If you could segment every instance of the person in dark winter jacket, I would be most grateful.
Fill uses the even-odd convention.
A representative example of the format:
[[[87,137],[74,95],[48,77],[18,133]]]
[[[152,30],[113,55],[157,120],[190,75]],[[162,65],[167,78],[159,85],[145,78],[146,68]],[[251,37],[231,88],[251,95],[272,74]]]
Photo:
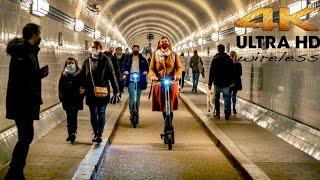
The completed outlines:
[[[81,70],[78,66],[77,61],[73,58],[69,57],[71,58],[68,58],[65,64],[64,69],[61,75],[59,82],[59,98],[62,103],[63,108],[66,112],[67,116],[67,121],[68,137],[65,141],[69,141],[74,144],[76,138],[77,128],[77,118],[78,112],[79,110],[83,110],[83,107],[84,89],[80,89],[82,83],[81,82]]]
[[[230,92],[230,96],[232,101],[233,109],[233,114],[237,114],[236,107],[236,100],[237,92],[240,90],[242,90],[242,84],[241,80],[242,72],[242,67],[241,63],[237,60],[237,55],[235,51],[231,51],[230,54],[231,59],[232,59],[234,64],[233,65],[234,71],[233,73],[234,77],[233,81],[234,83],[231,87]]]
[[[128,57],[126,58],[124,63],[122,67],[122,71],[123,71],[126,77],[126,82],[125,84],[127,88],[128,86],[129,96],[129,104],[130,114],[132,115],[133,111],[134,95],[134,80],[132,76],[131,77],[132,73],[139,73],[139,78],[138,76],[139,81],[137,89],[137,110],[139,115],[139,107],[140,101],[141,91],[146,89],[147,87],[147,82],[146,77],[148,73],[149,69],[148,63],[147,62],[145,58],[139,52],[139,47],[138,45],[134,45],[132,49],[133,53]],[[133,115],[129,118],[132,120]]]
[[[214,81],[215,97],[215,104],[216,112],[215,116],[219,118],[220,116],[220,94],[221,90],[223,92],[224,102],[225,120],[229,120],[231,113],[231,101],[229,93],[230,91],[230,86],[232,85],[233,81],[233,63],[229,55],[225,53],[225,49],[224,45],[220,44],[219,46],[218,44],[218,52],[213,58],[212,62],[211,62],[209,78],[208,87],[210,91],[211,89],[212,84]]]
[[[32,23],[29,23],[23,29],[23,38],[16,38],[9,42],[6,52],[11,58],[9,68],[9,74],[6,101],[6,118],[14,120],[17,128],[18,136],[18,141],[14,148],[9,169],[5,179],[24,179],[23,169],[24,169],[29,148],[34,136],[34,128],[33,126],[34,120],[39,120],[40,106],[42,104],[41,89],[41,79],[47,76],[49,72],[49,69],[47,65],[41,68],[39,67],[38,54],[40,50],[39,45],[41,41],[40,32],[40,26]]]
[[[83,87],[85,88],[86,103],[89,107],[90,111],[92,128],[93,128],[94,137],[91,141],[99,143],[102,142],[102,134],[104,129],[105,123],[105,113],[107,104],[109,103],[111,99],[118,99],[119,93],[118,95],[119,90],[117,80],[110,57],[106,56],[101,52],[102,48],[102,44],[98,41],[94,41],[92,45],[92,51],[89,57],[84,62],[82,68]],[[103,97],[97,97],[95,91],[95,87],[107,87],[107,96]],[[110,98],[110,82],[113,90],[113,97],[115,98]]]
[[[196,50],[194,52],[194,56],[191,57],[190,62],[189,64],[192,70],[193,77],[193,85],[192,92],[198,93],[197,92],[197,90],[199,79],[201,73],[204,78],[204,73],[203,62],[201,58],[198,54]]]
[[[121,69],[122,65],[123,66],[125,59],[126,58],[124,53],[122,52],[122,48],[117,46],[116,51],[112,59],[113,66],[114,68],[118,83],[119,87],[120,95],[121,98],[121,94],[123,93],[124,88],[123,71]]]

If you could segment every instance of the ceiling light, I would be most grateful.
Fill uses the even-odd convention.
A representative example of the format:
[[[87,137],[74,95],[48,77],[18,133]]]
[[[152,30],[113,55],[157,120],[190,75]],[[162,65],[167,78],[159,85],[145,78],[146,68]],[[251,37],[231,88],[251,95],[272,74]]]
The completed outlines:
[[[94,35],[95,40],[96,39],[100,38],[101,34],[99,30],[95,30]]]
[[[48,14],[49,10],[49,4],[47,0],[33,0],[32,3],[32,14],[36,15],[37,16],[44,16]]]
[[[77,32],[81,32],[84,28],[84,24],[83,21],[76,19],[75,22],[74,30]]]

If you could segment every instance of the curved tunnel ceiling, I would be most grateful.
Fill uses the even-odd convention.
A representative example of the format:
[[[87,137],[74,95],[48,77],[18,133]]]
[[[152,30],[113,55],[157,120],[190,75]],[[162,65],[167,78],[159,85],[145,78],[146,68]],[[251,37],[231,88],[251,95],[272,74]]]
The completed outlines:
[[[144,47],[147,43],[146,36],[149,32],[155,35],[155,41],[158,41],[159,36],[168,36],[173,44],[180,41],[192,33],[201,29],[202,28],[219,20],[227,15],[241,10],[244,4],[248,4],[253,2],[256,0],[111,0],[107,1],[103,0],[88,0],[87,3],[92,3],[101,5],[102,8],[101,13],[103,13],[107,16],[109,21],[117,27],[130,46],[137,44]],[[156,42],[151,42],[154,46]]]

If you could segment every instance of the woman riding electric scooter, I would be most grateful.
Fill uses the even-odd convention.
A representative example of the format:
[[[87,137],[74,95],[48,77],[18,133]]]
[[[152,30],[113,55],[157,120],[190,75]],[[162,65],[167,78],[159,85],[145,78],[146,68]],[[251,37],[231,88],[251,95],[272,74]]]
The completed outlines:
[[[150,64],[149,70],[151,79],[153,80],[152,87],[152,111],[162,111],[165,124],[163,133],[161,133],[161,138],[163,138],[165,144],[168,144],[168,148],[171,150],[174,143],[174,132],[172,123],[173,115],[173,111],[178,109],[178,82],[182,74],[182,68],[179,55],[175,52],[171,50],[170,43],[168,37],[162,37],[159,42],[157,50],[153,53]]]

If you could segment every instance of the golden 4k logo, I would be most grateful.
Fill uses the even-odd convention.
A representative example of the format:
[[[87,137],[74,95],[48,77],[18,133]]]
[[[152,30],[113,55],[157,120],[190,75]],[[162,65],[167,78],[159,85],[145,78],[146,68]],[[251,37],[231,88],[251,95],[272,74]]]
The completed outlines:
[[[237,27],[257,28],[261,28],[265,31],[272,31],[273,29],[278,27],[280,31],[289,31],[290,27],[290,22],[303,29],[306,31],[318,31],[318,29],[308,23],[307,23],[300,19],[302,17],[318,9],[314,8],[306,8],[291,15],[290,16],[289,8],[280,8],[279,13],[279,23],[274,23],[273,20],[273,12],[272,8],[260,8],[256,10],[236,21],[234,25]],[[251,21],[261,14],[263,15],[263,22],[259,22],[255,23]]]

